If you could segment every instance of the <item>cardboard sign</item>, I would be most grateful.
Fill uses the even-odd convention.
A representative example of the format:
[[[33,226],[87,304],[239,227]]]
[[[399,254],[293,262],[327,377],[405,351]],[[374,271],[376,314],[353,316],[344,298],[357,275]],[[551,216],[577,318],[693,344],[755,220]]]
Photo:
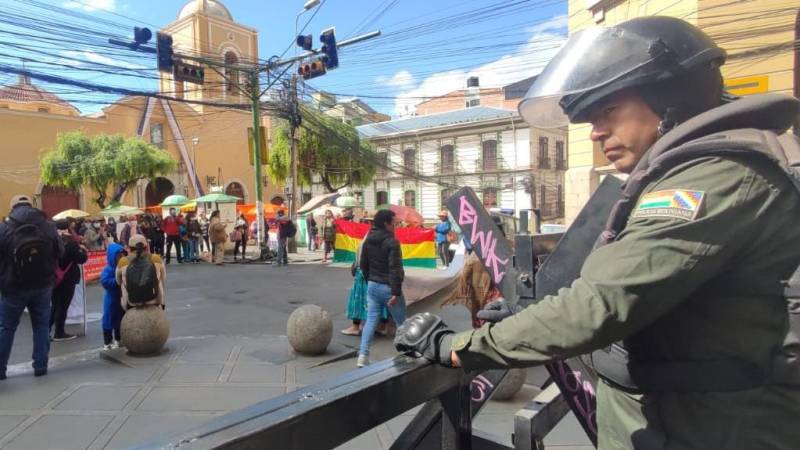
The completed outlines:
[[[448,199],[446,205],[462,232],[463,237],[468,241],[479,258],[484,265],[492,280],[506,299],[513,299],[515,294],[515,277],[513,267],[513,250],[508,239],[514,237],[506,237],[495,223],[471,188],[465,186]]]

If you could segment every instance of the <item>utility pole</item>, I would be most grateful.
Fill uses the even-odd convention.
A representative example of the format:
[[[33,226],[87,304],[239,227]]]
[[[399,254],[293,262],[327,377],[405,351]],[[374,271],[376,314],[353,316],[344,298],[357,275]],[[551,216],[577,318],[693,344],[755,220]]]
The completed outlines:
[[[297,194],[298,158],[298,153],[297,144],[298,138],[297,134],[299,130],[300,122],[300,117],[298,100],[297,95],[297,76],[293,75],[290,82],[290,89],[289,96],[291,104],[291,118],[290,155],[291,161],[290,212],[289,216],[291,221],[297,221],[296,215],[298,198]],[[289,251],[296,252],[296,242],[291,238]]]

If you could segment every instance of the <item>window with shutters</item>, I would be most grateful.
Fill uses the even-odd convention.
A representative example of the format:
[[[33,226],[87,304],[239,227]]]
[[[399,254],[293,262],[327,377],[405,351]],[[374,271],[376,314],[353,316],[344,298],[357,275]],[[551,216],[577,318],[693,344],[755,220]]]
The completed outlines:
[[[416,157],[417,153],[415,149],[410,148],[403,151],[403,164],[407,172],[412,173],[416,172],[417,168],[416,163]]]
[[[453,145],[443,145],[440,150],[440,174],[449,174],[455,172],[454,149]]]
[[[377,191],[376,194],[376,206],[380,206],[389,204],[389,199],[388,192],[384,191]]]
[[[414,190],[407,190],[404,194],[404,205],[409,207],[416,208],[416,191]]]
[[[565,205],[564,202],[564,197],[563,186],[558,184],[557,189],[557,216],[561,218],[564,214]]]
[[[548,151],[549,153],[548,144],[548,137],[539,137],[539,168],[543,168],[547,169],[550,168],[550,161]]]
[[[555,157],[556,169],[562,170],[566,170],[566,157],[564,149],[564,141],[558,140],[555,143]]]
[[[545,216],[549,214],[546,195],[546,185],[541,185],[539,194],[539,208],[542,216]]]
[[[440,195],[440,209],[446,209],[446,203],[448,199],[452,196],[454,192],[452,189],[446,188],[441,190]]]
[[[376,172],[377,177],[382,178],[386,178],[388,171],[386,168],[388,165],[388,152],[377,152],[378,162],[378,166]]]
[[[483,193],[483,204],[485,208],[497,207],[497,188],[484,188]]]
[[[497,170],[497,140],[488,140],[482,142],[482,166],[484,171],[490,171]]]

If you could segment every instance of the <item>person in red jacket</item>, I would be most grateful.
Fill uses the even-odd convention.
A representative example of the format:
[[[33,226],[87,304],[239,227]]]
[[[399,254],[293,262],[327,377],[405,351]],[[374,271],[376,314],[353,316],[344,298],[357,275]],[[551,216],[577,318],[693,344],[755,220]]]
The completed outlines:
[[[170,264],[171,254],[171,249],[174,243],[178,263],[182,263],[183,261],[182,257],[180,227],[184,222],[182,217],[178,214],[176,212],[175,208],[170,208],[168,216],[162,220],[162,228],[166,236],[166,264]]]

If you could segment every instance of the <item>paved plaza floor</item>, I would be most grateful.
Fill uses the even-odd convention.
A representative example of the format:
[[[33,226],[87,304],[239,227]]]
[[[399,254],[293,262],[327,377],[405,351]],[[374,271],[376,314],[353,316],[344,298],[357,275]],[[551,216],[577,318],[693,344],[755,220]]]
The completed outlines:
[[[168,267],[168,314],[173,329],[165,352],[155,357],[134,357],[121,350],[101,352],[98,330],[65,346],[54,344],[50,373],[47,377],[34,378],[24,353],[31,348],[15,348],[15,364],[9,367],[9,379],[0,382],[0,449],[113,449],[126,448],[202,424],[216,416],[289,392],[355,369],[355,354],[359,338],[340,335],[337,331],[347,325],[343,310],[351,278],[347,269],[322,266],[310,262],[282,268],[248,265],[217,267],[205,265]],[[285,334],[287,316],[300,304],[316,303],[332,312],[335,324],[334,339],[325,355],[317,357],[296,356],[290,349]],[[544,370],[532,369],[527,384],[510,402],[489,402],[474,423],[474,428],[503,437],[510,445],[514,413],[538,392],[537,385],[544,381]],[[386,449],[412,418],[416,408],[343,444],[346,449]],[[570,416],[548,437],[548,446],[562,450],[591,448],[574,419]],[[460,308],[440,309],[435,301],[412,308],[411,313],[427,309],[440,313],[455,328],[466,328],[470,322],[466,311]],[[378,338],[373,349],[373,361],[396,355],[390,339]],[[88,289],[90,311],[96,313],[103,292],[94,285]],[[23,322],[18,333],[19,344],[30,341],[29,327]],[[99,328],[99,322],[92,322],[89,329]]]

